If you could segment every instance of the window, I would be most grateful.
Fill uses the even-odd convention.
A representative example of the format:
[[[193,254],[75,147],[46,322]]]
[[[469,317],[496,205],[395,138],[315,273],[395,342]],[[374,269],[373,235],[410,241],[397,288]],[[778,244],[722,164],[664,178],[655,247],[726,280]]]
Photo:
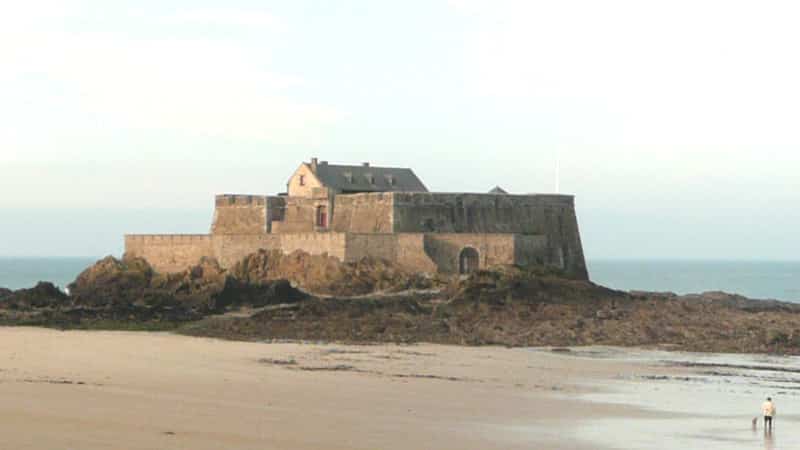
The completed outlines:
[[[387,182],[389,185],[390,186],[394,186],[395,184],[395,179],[393,175],[389,174],[387,174],[386,177]]]
[[[316,222],[317,226],[323,228],[328,226],[327,207],[323,205],[317,206]]]
[[[352,183],[353,181],[352,173],[348,172],[345,172],[343,175],[348,183]]]
[[[299,178],[299,184],[300,186],[304,186],[305,184],[305,177],[304,175],[300,175]]]
[[[375,184],[375,180],[373,175],[368,173],[365,176],[366,179],[369,184],[373,185]]]

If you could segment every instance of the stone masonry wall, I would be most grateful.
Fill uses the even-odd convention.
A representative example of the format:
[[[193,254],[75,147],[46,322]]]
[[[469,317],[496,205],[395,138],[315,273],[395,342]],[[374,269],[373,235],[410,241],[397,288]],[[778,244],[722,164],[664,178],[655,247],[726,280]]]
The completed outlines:
[[[393,229],[393,198],[392,193],[369,193],[367,194],[356,194],[336,195],[334,199],[335,209],[332,224],[332,230],[338,232],[365,233],[391,233]]]
[[[203,257],[213,255],[211,235],[126,235],[125,240],[125,251],[126,255],[145,258],[158,272],[179,272],[196,263]]]
[[[272,233],[273,229],[272,226],[273,222],[278,222],[282,221],[285,215],[286,205],[286,197],[282,196],[266,196],[266,221],[267,233]]]
[[[441,193],[394,193],[393,229],[395,233],[436,233],[479,234],[510,233],[521,235],[515,246],[515,263],[522,265],[537,261],[563,269],[568,273],[579,278],[588,278],[574,205],[574,197],[565,195],[512,195]],[[544,249],[541,241],[527,236],[544,236]]]
[[[436,263],[425,251],[425,234],[395,234],[397,239],[396,260],[398,264],[411,270],[427,273],[436,273],[439,269]]]
[[[479,257],[479,267],[482,269],[497,265],[509,265],[514,264],[514,234],[490,234],[438,233],[424,235],[424,251],[437,266],[440,272],[447,273],[459,273],[459,258],[462,250],[466,247],[471,247],[478,251]]]
[[[211,230],[211,234],[250,234],[267,233],[267,210],[266,197],[250,195],[218,195],[215,199],[215,210]]]
[[[259,235],[213,235],[211,243],[212,252],[210,255],[217,259],[220,265],[225,268],[231,267],[248,255],[255,252],[260,249],[281,249],[280,237],[276,235],[266,234]]]
[[[393,193],[394,200],[393,227],[394,232],[488,233],[547,234],[547,216],[561,215],[574,208],[573,197],[564,195],[508,195],[445,193],[399,193]]]
[[[282,220],[272,222],[271,227],[273,233],[308,233],[316,231],[327,231],[316,226],[316,208],[323,205],[327,207],[329,203],[327,196],[318,198],[310,197],[286,197]]]
[[[543,265],[547,264],[554,265],[558,265],[559,261],[552,258],[552,252],[548,248],[548,241],[546,236],[538,235],[514,235],[514,263],[521,266],[538,265]]]
[[[314,255],[327,254],[346,261],[347,236],[342,233],[295,233],[297,234],[275,235],[266,234],[256,235],[234,235],[230,234],[210,235],[127,235],[125,239],[126,255],[144,257],[158,272],[179,272],[197,263],[203,257],[215,257],[223,268],[229,268],[248,255],[262,249],[276,249],[288,254],[296,250],[301,250]]]
[[[346,255],[345,260],[349,262],[361,260],[366,257],[378,258],[392,261],[396,261],[398,244],[396,235],[390,234],[364,234],[346,233]]]
[[[147,258],[160,271],[179,271],[195,263],[203,256],[216,257],[224,267],[229,267],[247,255],[260,249],[282,249],[286,254],[299,249],[314,254],[326,253],[346,261],[353,261],[369,256],[387,259],[413,270],[452,273],[458,271],[460,253],[467,246],[479,251],[480,267],[504,264],[555,266],[578,278],[588,278],[574,205],[573,197],[561,195],[533,195],[527,196],[480,194],[382,193],[336,195],[334,204],[330,202],[333,193],[317,188],[307,197],[276,197],[229,195],[217,196],[212,235],[126,235],[126,253]],[[329,228],[316,227],[316,208],[324,204],[333,216]]]
[[[297,234],[285,234],[280,236],[281,249],[287,254],[297,250],[302,250],[308,253],[316,255],[325,254],[336,257],[343,261],[346,260],[346,235],[343,233],[299,233]]]
[[[263,234],[259,235],[126,235],[126,251],[128,255],[145,257],[158,272],[177,272],[197,263],[203,257],[215,257],[222,267],[230,267],[248,255],[260,249],[277,249],[287,253],[300,250],[313,254],[327,254],[348,262],[357,261],[365,257],[380,258],[395,262],[406,269],[423,272],[457,273],[459,269],[459,256],[464,248],[471,247],[478,251],[480,267],[487,268],[496,265],[519,264],[548,264],[560,267],[564,260],[575,257],[568,255],[561,257],[563,249],[550,246],[545,236],[530,236],[511,234],[437,233],[367,234],[330,232],[324,233]],[[585,266],[566,266],[566,270],[576,276],[585,276]]]

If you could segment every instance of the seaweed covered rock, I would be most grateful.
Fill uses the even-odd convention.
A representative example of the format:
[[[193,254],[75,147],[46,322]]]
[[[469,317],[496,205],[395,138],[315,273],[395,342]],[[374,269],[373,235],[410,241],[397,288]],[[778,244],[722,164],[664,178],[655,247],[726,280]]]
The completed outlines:
[[[50,282],[39,282],[33,288],[20,289],[15,291],[5,290],[0,293],[0,308],[25,310],[35,308],[42,308],[59,307],[69,303],[69,297],[63,292]]]
[[[447,291],[451,304],[455,306],[466,304],[484,303],[491,304],[503,304],[511,300],[518,300],[528,302],[572,303],[591,304],[599,300],[626,298],[629,294],[600,286],[588,281],[564,277],[556,271],[539,268],[527,269],[514,266],[498,266],[488,270],[478,271],[466,277],[456,279],[448,285]]]
[[[150,285],[155,273],[151,266],[142,258],[126,258],[119,260],[111,256],[107,256],[79,274],[75,281],[68,286],[75,305],[91,307],[135,304],[141,301]]]
[[[182,309],[201,315],[219,312],[232,305],[243,305],[262,306],[274,303],[284,303],[297,301],[303,296],[285,280],[262,281],[252,282],[235,278],[227,274],[213,258],[204,258],[196,265],[182,272],[167,274],[157,274],[143,258],[125,258],[118,260],[112,257],[107,257],[81,273],[69,287],[75,304],[86,307],[133,307]]]
[[[275,250],[261,250],[248,256],[231,268],[230,273],[235,279],[251,284],[255,284],[278,279],[288,279],[304,289],[318,294],[343,296],[362,295],[382,291],[397,292],[410,289],[430,289],[436,282],[422,274],[414,273],[402,269],[384,260],[367,258],[357,262],[343,263],[334,257],[326,255],[311,255],[299,250],[287,255]]]

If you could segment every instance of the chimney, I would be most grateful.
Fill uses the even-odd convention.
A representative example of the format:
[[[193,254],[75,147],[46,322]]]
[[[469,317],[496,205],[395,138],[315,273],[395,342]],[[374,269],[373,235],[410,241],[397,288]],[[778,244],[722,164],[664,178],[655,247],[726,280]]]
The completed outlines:
[[[316,157],[312,157],[311,160],[311,168],[312,172],[316,173],[317,172],[318,162],[318,158]]]
[[[362,165],[364,167],[370,167],[370,163],[368,162],[363,162]]]

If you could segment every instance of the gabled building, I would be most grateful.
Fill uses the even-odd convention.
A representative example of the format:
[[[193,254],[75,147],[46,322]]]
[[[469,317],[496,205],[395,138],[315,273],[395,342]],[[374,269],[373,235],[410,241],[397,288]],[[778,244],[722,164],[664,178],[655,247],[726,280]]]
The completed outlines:
[[[357,165],[336,165],[315,159],[301,164],[287,182],[287,193],[271,196],[223,194],[217,196],[210,235],[126,235],[126,253],[144,257],[158,270],[164,272],[178,271],[196,263],[203,256],[216,258],[223,267],[231,266],[249,254],[260,249],[278,249],[286,253],[299,250],[314,254],[327,254],[345,261],[354,261],[365,257],[382,258],[413,270],[427,272],[465,273],[495,265],[545,265],[557,267],[578,278],[588,278],[572,196],[555,194],[513,195],[498,187],[486,194],[472,193],[431,193],[410,168],[374,167],[368,163]]]
[[[289,180],[287,184],[287,192],[289,196],[308,197],[314,195],[314,189],[324,189],[337,194],[346,194],[370,192],[428,192],[427,188],[411,169],[405,168],[375,167],[366,162],[359,165],[334,165],[316,158],[312,158],[310,163],[302,163]]]

